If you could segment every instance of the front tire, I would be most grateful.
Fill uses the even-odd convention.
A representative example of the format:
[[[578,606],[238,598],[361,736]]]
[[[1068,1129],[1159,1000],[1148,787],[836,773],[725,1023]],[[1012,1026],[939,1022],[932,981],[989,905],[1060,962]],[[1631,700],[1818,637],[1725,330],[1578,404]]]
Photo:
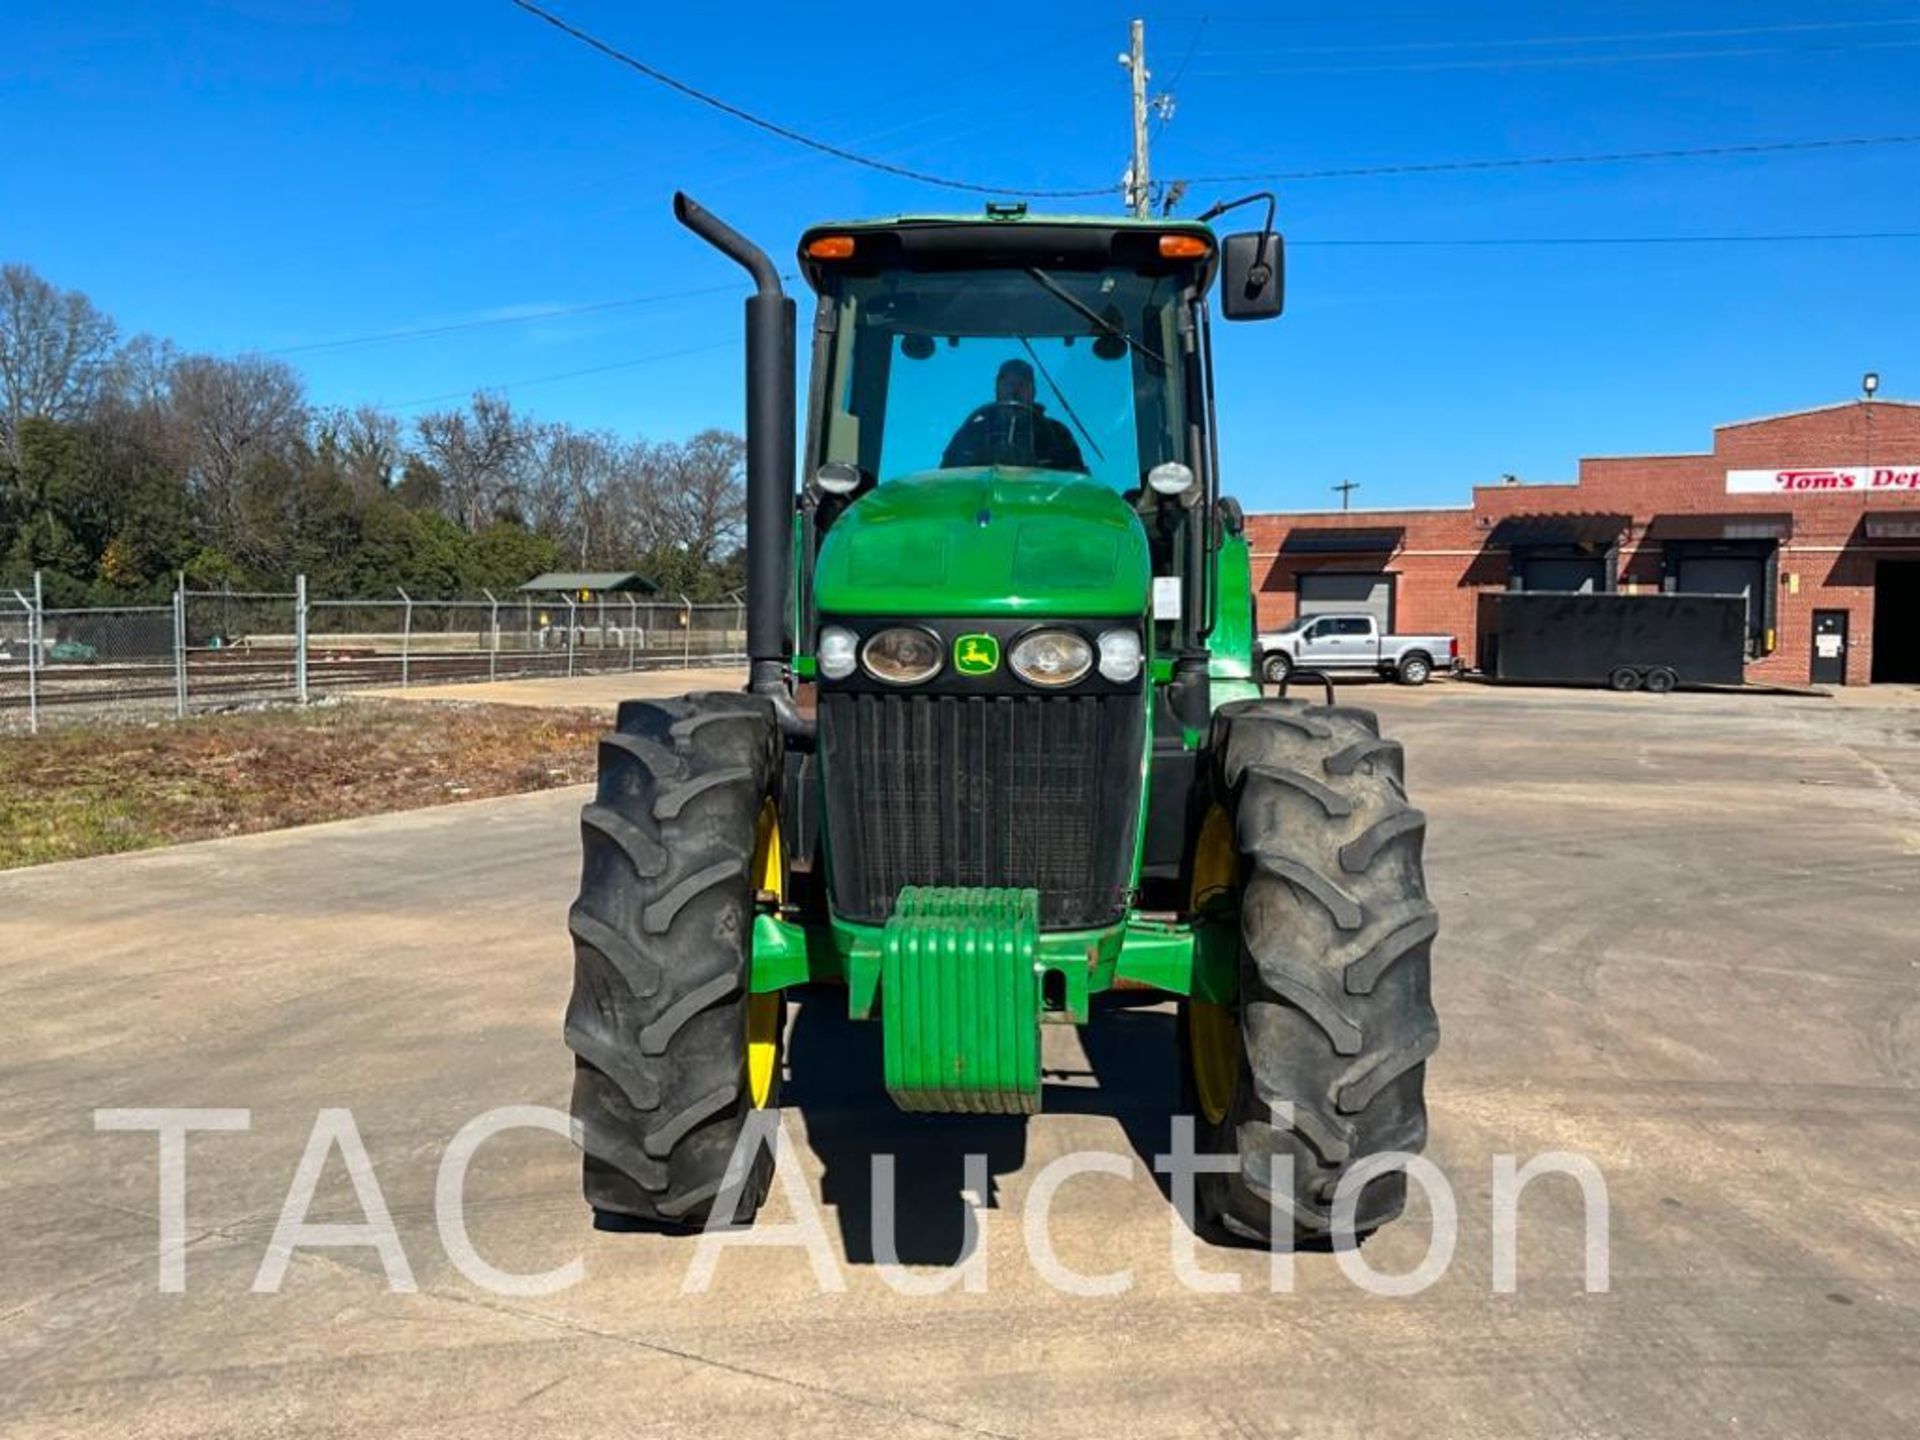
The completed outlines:
[[[577,1058],[572,1110],[582,1145],[584,1194],[594,1209],[672,1228],[705,1224],[749,1111],[777,1103],[778,1059],[768,1069],[768,1044],[777,1045],[779,997],[748,994],[756,858],[781,761],[782,741],[773,706],[760,697],[714,691],[661,702],[623,702],[615,729],[601,740],[597,794],[582,812],[583,872],[580,893],[568,917],[575,948],[575,982],[565,1021],[565,1039]],[[762,1147],[729,1219],[744,1223],[757,1211],[771,1178],[772,1155]]]
[[[1213,794],[1234,829],[1241,938],[1237,1074],[1217,1114],[1199,1113],[1201,1149],[1237,1156],[1236,1169],[1198,1177],[1202,1227],[1222,1238],[1266,1244],[1279,1224],[1301,1245],[1334,1240],[1335,1187],[1360,1160],[1386,1152],[1419,1152],[1425,1144],[1424,1070],[1439,1037],[1430,995],[1430,947],[1438,926],[1421,870],[1425,817],[1405,800],[1401,746],[1379,738],[1376,719],[1365,710],[1266,699],[1226,704],[1214,718]],[[1362,1237],[1399,1214],[1405,1202],[1406,1174],[1395,1167],[1364,1181],[1354,1211],[1354,1233]],[[1186,1039],[1189,1055],[1205,1034],[1197,1029]],[[1196,1062],[1192,1079],[1204,1081],[1207,1071]]]

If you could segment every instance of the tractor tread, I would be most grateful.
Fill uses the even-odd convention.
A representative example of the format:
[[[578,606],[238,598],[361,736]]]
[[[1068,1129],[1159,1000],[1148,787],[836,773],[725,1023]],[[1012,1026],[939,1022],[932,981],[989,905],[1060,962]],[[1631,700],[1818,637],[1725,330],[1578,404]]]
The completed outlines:
[[[1343,777],[1353,775],[1361,765],[1383,755],[1394,762],[1394,769],[1398,769],[1403,760],[1403,748],[1399,742],[1368,736],[1324,757],[1323,768],[1327,774]]]
[[[1356,900],[1311,864],[1291,857],[1262,854],[1252,858],[1259,869],[1310,895],[1324,907],[1340,929],[1346,931],[1358,929],[1364,923],[1365,912]]]
[[[597,791],[582,813],[583,863],[580,892],[568,920],[575,942],[575,976],[563,1035],[576,1056],[572,1112],[581,1143],[584,1194],[594,1210],[675,1228],[705,1220],[699,1208],[715,1196],[752,1107],[747,1084],[747,1002],[754,898],[747,877],[761,811],[782,773],[782,738],[771,702],[751,695],[718,692],[670,700],[622,702],[613,733],[602,738]],[[758,1157],[728,1216],[729,1222],[750,1218],[765,1196],[771,1161]]]
[[[1200,1176],[1201,1224],[1219,1238],[1266,1244],[1276,1223],[1292,1227],[1295,1240],[1334,1238],[1332,1200],[1343,1176],[1368,1155],[1417,1150],[1425,1143],[1424,1066],[1439,1037],[1430,995],[1431,945],[1438,927],[1423,876],[1424,817],[1406,803],[1402,746],[1380,736],[1377,720],[1359,708],[1252,701],[1223,705],[1215,715],[1208,780],[1214,802],[1228,809],[1242,857],[1240,1077],[1225,1114],[1205,1131],[1206,1149],[1238,1156],[1236,1167]],[[1369,1178],[1356,1198],[1355,1239],[1392,1219],[1405,1206],[1406,1175],[1395,1168]]]
[[[738,782],[752,782],[752,773],[746,765],[720,769],[675,786],[659,794],[654,802],[653,813],[656,820],[666,820],[678,817],[686,805],[703,793],[715,788]]]
[[[695,1015],[739,990],[740,983],[738,975],[729,973],[719,975],[683,995],[668,1008],[654,1021],[639,1032],[639,1042],[642,1053],[649,1056],[663,1055],[674,1036]]]
[[[647,906],[643,914],[643,927],[649,934],[660,934],[666,932],[682,909],[698,895],[735,876],[744,876],[748,856],[735,856],[715,862],[681,879],[658,900]]]
[[[637,999],[649,998],[658,991],[661,980],[659,968],[618,932],[583,909],[577,903],[569,912],[569,931],[579,943],[589,946],[607,961],[625,984],[630,994]]]
[[[729,1083],[692,1102],[649,1132],[643,1142],[647,1155],[658,1158],[666,1156],[685,1134],[707,1119],[723,1111],[737,1100],[739,1089],[737,1084]]]
[[[595,803],[584,807],[581,816],[582,825],[602,833],[625,853],[636,874],[644,878],[654,878],[664,873],[668,864],[668,853],[660,843],[614,809]]]
[[[1350,994],[1367,995],[1372,993],[1385,973],[1396,963],[1436,936],[1438,928],[1438,915],[1429,904],[1423,904],[1417,911],[1403,920],[1356,959],[1346,964],[1344,972],[1345,987]]]
[[[1411,833],[1424,831],[1427,817],[1417,809],[1405,808],[1375,823],[1355,839],[1342,846],[1340,852],[1341,868],[1350,874],[1363,874],[1372,864],[1381,849],[1396,838]]]
[[[1352,803],[1330,787],[1297,770],[1262,764],[1248,765],[1241,773],[1253,772],[1272,782],[1285,785],[1313,798],[1329,817],[1342,818],[1352,813]]]

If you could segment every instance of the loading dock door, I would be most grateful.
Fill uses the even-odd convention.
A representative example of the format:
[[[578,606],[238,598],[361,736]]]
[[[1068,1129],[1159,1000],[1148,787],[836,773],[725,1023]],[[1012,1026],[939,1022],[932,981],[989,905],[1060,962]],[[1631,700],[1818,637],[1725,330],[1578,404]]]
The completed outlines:
[[[1608,588],[1606,563],[1604,558],[1527,558],[1518,560],[1514,566],[1524,590],[1569,593],[1588,593],[1605,592]]]
[[[1765,613],[1762,601],[1766,593],[1766,560],[1755,556],[1687,555],[1678,560],[1675,588],[1679,593],[1741,595],[1747,600],[1747,623],[1751,653],[1759,654],[1764,648]]]
[[[1299,575],[1299,614],[1309,615],[1333,612],[1371,614],[1383,632],[1391,630],[1393,621],[1393,576],[1378,572],[1356,573],[1309,572]]]
[[[1871,680],[1880,683],[1920,683],[1920,560],[1882,561],[1876,567]]]

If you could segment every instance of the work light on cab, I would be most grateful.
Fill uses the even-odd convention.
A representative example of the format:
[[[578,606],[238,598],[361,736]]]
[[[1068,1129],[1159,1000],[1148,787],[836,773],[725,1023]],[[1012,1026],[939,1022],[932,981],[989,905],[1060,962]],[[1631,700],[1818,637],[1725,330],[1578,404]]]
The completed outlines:
[[[1009,662],[1015,673],[1028,683],[1045,688],[1056,688],[1072,684],[1084,677],[1093,666],[1093,650],[1085,638],[1073,631],[1050,629],[1030,633],[1014,644]]]
[[[862,666],[871,677],[884,683],[903,686],[923,683],[938,674],[942,664],[942,646],[929,632],[911,626],[896,626],[878,631],[867,640],[861,652]]]

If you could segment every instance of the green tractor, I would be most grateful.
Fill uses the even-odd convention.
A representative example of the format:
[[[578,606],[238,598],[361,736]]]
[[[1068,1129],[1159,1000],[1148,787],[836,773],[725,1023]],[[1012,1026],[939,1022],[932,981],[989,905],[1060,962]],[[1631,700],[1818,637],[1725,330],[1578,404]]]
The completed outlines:
[[[569,918],[577,964],[565,1035],[578,1060],[573,1108],[593,1208],[665,1228],[750,1221],[771,1180],[769,1147],[740,1144],[753,1111],[778,1105],[787,988],[833,985],[853,1018],[881,1026],[885,1090],[906,1111],[1025,1114],[1041,1108],[1041,1025],[1098,1023],[1093,999],[1107,990],[1157,991],[1177,1001],[1183,1094],[1200,1153],[1238,1157],[1198,1175],[1199,1229],[1219,1241],[1305,1243],[1332,1237],[1336,1187],[1367,1158],[1424,1145],[1423,1067],[1437,1040],[1428,958],[1437,923],[1422,880],[1423,816],[1406,801],[1401,750],[1363,709],[1260,695],[1248,548],[1239,507],[1219,492],[1207,295],[1217,278],[1225,320],[1269,318],[1281,310],[1283,252],[1269,196],[1263,229],[1220,237],[1202,221],[1032,217],[1023,208],[818,226],[802,235],[798,261],[816,297],[803,485],[794,487],[794,305],[765,253],[682,194],[678,220],[748,270],[746,690],[624,703],[600,750],[597,794],[583,812],[583,887]],[[1402,1209],[1405,1172],[1377,1161],[1345,1187],[1353,1231],[1365,1235]]]

